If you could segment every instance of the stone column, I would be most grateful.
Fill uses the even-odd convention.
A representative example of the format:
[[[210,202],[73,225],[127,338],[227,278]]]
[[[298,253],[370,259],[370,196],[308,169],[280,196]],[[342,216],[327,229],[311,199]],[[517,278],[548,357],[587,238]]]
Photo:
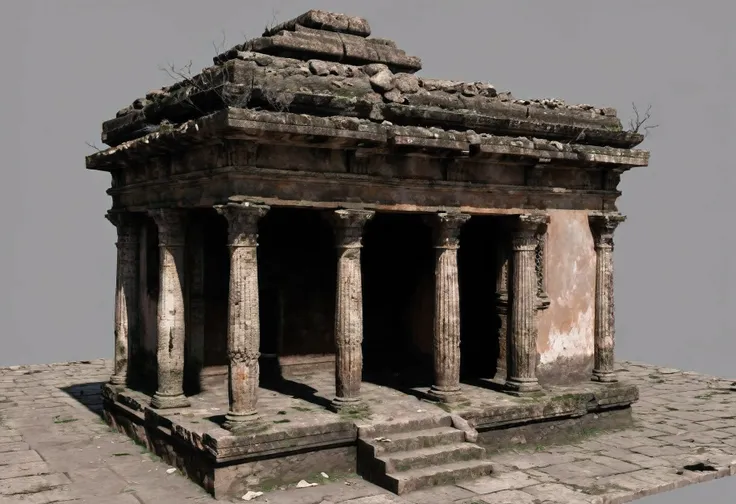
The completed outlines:
[[[453,213],[440,213],[432,217],[432,223],[434,234],[434,245],[436,250],[435,277],[434,329],[433,342],[434,382],[428,394],[441,401],[450,402],[460,397],[460,308],[457,251],[459,247],[459,236],[462,225],[471,217],[467,214]]]
[[[258,222],[268,211],[270,207],[245,203],[229,203],[215,209],[228,220],[228,237],[230,252],[230,272],[227,339],[228,343],[229,373],[229,409],[224,427],[234,431],[257,419],[257,401],[260,371],[259,365],[260,347],[259,285],[257,255]]]
[[[537,331],[537,299],[538,287],[537,282],[535,253],[540,233],[544,232],[549,217],[542,214],[524,214],[519,215],[512,233],[512,264],[510,326],[510,335],[508,343],[508,354],[506,387],[509,392],[519,394],[538,391],[540,387],[536,375],[537,351],[536,347]]]
[[[205,305],[204,290],[204,223],[201,216],[191,223],[187,246],[189,253],[189,270],[187,275],[188,283],[188,295],[187,346],[186,365],[187,371],[198,381],[191,384],[201,390],[201,373],[204,360]]]
[[[117,262],[114,323],[114,358],[113,373],[110,379],[111,384],[117,386],[125,386],[127,382],[130,352],[131,346],[138,343],[134,341],[138,334],[138,281],[140,257],[139,251],[140,220],[138,215],[129,212],[117,210],[110,210],[105,217],[117,228]]]
[[[185,215],[183,209],[154,209],[149,213],[157,225],[160,251],[160,283],[157,316],[158,337],[157,344],[158,383],[157,390],[151,402],[151,407],[163,409],[189,406],[189,402],[183,391],[185,343],[185,305],[184,300],[185,254],[184,244],[185,236]]]
[[[355,408],[361,406],[360,388],[362,379],[363,356],[362,351],[363,329],[363,307],[361,261],[362,234],[365,225],[374,215],[374,211],[341,209],[334,212],[333,217],[338,254],[336,296],[335,327],[336,354],[335,375],[336,395],[332,403],[332,409],[336,411],[347,408]]]
[[[496,309],[499,325],[497,337],[499,349],[494,380],[504,383],[507,377],[507,345],[509,334],[509,326],[508,321],[509,305],[510,253],[510,246],[507,234],[500,234],[497,238],[496,247],[497,280],[496,283]]]
[[[593,236],[596,255],[595,319],[594,334],[594,368],[592,374],[592,380],[602,382],[615,382],[614,363],[615,320],[614,311],[613,244],[613,234],[618,225],[626,219],[623,215],[611,213],[604,214],[590,214],[589,222]]]

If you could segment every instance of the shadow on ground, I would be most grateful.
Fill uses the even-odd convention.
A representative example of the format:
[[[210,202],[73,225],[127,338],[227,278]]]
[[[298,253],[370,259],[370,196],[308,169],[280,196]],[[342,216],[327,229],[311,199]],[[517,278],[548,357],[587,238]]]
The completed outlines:
[[[103,406],[102,391],[103,382],[88,382],[60,388],[66,393],[95,414],[102,417]]]

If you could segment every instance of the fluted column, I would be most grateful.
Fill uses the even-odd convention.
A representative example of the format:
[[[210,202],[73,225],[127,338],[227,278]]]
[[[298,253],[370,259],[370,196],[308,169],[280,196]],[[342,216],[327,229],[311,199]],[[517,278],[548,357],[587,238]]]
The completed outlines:
[[[117,210],[110,210],[105,217],[117,228],[117,260],[114,327],[114,356],[113,373],[109,380],[112,385],[123,386],[127,384],[130,351],[138,332],[138,281],[140,257],[139,252],[140,219],[138,215],[129,212]]]
[[[372,210],[335,210],[333,217],[338,254],[336,296],[335,327],[336,355],[335,383],[336,395],[332,403],[332,409],[337,410],[361,406],[360,388],[362,377],[363,358],[362,351],[363,329],[363,309],[361,259],[362,236],[365,224],[375,214]]]
[[[538,289],[535,254],[540,232],[544,232],[549,217],[541,214],[523,214],[518,217],[512,232],[512,280],[510,324],[510,335],[508,343],[508,354],[506,387],[509,392],[518,394],[539,391],[540,387],[536,375],[536,365],[537,357],[536,342],[538,329],[536,316],[538,303]]]
[[[461,226],[471,217],[466,214],[442,212],[432,217],[432,223],[434,234],[434,245],[436,250],[435,275],[434,329],[433,340],[434,383],[429,391],[430,395],[443,402],[455,401],[460,395],[460,313],[459,282],[457,254]]]
[[[613,234],[618,225],[626,219],[623,215],[611,213],[604,214],[590,214],[589,222],[593,236],[596,255],[595,319],[594,334],[594,368],[592,374],[592,380],[602,382],[616,382],[614,371],[614,354],[615,330],[613,260]]]
[[[151,210],[150,214],[157,226],[160,251],[160,284],[157,317],[158,334],[157,339],[158,386],[150,405],[155,408],[174,408],[190,406],[183,392],[185,341],[185,307],[184,298],[185,270],[185,253],[184,246],[186,226],[184,210],[172,208]]]
[[[230,271],[228,319],[229,395],[229,409],[224,427],[234,431],[257,417],[257,400],[259,384],[260,330],[259,301],[259,288],[257,254],[258,223],[270,208],[266,206],[243,203],[229,203],[215,209],[228,220],[228,236],[230,252]]]
[[[496,310],[498,318],[498,355],[494,379],[503,383],[507,377],[507,345],[509,334],[508,316],[509,312],[510,252],[510,244],[507,234],[498,234],[496,244],[496,260],[497,270],[496,293]]]

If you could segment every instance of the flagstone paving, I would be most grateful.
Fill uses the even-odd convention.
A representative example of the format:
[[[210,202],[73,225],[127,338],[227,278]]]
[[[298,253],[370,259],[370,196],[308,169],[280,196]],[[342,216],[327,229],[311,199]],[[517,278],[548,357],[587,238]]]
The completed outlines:
[[[567,445],[530,447],[491,455],[496,471],[492,476],[449,486],[430,489],[398,497],[359,479],[333,481],[325,477],[314,487],[277,490],[255,497],[253,501],[274,504],[416,504],[454,502],[465,504],[538,504],[619,503],[701,482],[736,474],[736,395],[729,380],[638,363],[622,362],[617,367],[620,378],[639,385],[641,400],[634,405],[635,426],[627,430],[588,435]],[[80,502],[122,504],[216,503],[199,487],[124,436],[110,430],[101,419],[100,386],[110,377],[111,362],[103,359],[93,361],[0,368],[0,503],[25,503]]]

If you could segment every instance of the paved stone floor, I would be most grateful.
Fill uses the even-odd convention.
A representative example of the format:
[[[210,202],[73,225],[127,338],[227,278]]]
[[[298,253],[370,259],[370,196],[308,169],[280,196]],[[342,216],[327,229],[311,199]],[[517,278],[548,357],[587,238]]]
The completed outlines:
[[[641,399],[634,407],[635,427],[629,430],[592,435],[565,446],[533,446],[492,455],[497,472],[492,476],[456,485],[412,493],[400,498],[358,479],[333,482],[324,478],[317,487],[283,489],[256,497],[253,501],[274,504],[368,504],[457,502],[464,504],[538,504],[617,503],[736,473],[736,392],[730,392],[731,381],[626,361],[619,365],[619,376],[640,386]],[[101,408],[100,387],[110,374],[109,360],[0,368],[0,504],[22,502],[32,503],[79,502],[122,504],[215,503],[205,492],[121,434],[110,431],[98,415]]]

